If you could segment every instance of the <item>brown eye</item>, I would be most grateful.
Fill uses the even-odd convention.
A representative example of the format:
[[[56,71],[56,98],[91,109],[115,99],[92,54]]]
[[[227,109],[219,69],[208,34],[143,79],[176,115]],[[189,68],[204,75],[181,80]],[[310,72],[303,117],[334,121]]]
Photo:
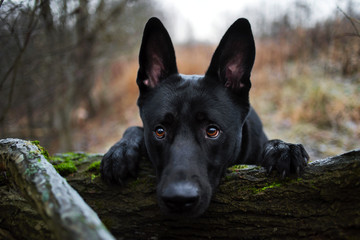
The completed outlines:
[[[159,139],[161,139],[165,137],[165,132],[164,128],[160,127],[157,127],[154,132],[156,137]]]
[[[211,126],[207,128],[206,131],[207,137],[211,138],[215,138],[219,135],[220,131],[217,127],[213,126]]]

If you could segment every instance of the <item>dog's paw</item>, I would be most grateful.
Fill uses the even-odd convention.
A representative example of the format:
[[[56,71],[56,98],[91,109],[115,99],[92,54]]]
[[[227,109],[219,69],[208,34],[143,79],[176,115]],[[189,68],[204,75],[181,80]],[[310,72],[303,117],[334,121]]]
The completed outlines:
[[[289,175],[296,174],[299,176],[304,169],[307,164],[309,159],[309,155],[301,144],[293,144],[284,142],[280,140],[271,140],[266,143],[263,153],[263,159],[262,166],[266,168],[267,172],[269,173],[273,170],[275,170],[284,178]]]
[[[142,156],[141,151],[142,137],[141,135],[130,136],[132,135],[128,133],[136,129],[128,129],[123,138],[113,146],[110,149],[103,157],[101,162],[100,169],[101,176],[103,180],[110,184],[122,184],[125,179],[130,176],[136,176],[139,163]]]

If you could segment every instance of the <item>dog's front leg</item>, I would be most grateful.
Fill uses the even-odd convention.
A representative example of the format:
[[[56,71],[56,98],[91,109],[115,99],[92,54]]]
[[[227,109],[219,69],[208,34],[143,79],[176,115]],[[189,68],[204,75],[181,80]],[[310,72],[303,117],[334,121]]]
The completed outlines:
[[[123,180],[127,178],[130,175],[135,176],[137,171],[138,165],[144,151],[144,135],[143,128],[139,127],[129,127],[125,132],[122,139],[112,146],[109,150],[103,157],[101,162],[100,169],[101,175],[104,180],[109,183],[122,184]]]
[[[268,173],[275,169],[280,173],[283,178],[292,174],[296,174],[299,176],[307,164],[309,159],[309,155],[301,144],[293,144],[285,142],[281,140],[270,140],[265,144],[263,152],[263,160],[261,165],[267,169]]]

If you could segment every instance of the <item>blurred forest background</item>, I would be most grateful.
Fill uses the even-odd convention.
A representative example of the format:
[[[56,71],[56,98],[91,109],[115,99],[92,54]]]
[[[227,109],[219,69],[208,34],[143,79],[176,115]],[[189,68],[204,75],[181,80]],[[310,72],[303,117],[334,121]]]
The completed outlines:
[[[12,137],[37,140],[52,153],[70,151],[104,152],[121,137],[124,130],[131,125],[141,125],[136,102],[138,92],[135,80],[138,66],[137,56],[144,25],[150,16],[159,16],[172,34],[171,14],[163,11],[154,0],[44,0],[22,1],[0,0],[0,138]],[[259,22],[252,25],[258,50],[252,76],[251,102],[263,120],[269,138],[280,138],[286,141],[303,143],[313,159],[329,156],[360,147],[360,6],[349,0],[345,8],[334,8],[332,14],[325,19],[310,24],[306,20],[316,13],[305,1],[297,0],[286,13],[267,19],[261,15],[261,9],[254,10],[258,15]],[[175,46],[179,71],[185,74],[204,74],[217,45],[190,40]],[[244,15],[240,11],[238,17]]]

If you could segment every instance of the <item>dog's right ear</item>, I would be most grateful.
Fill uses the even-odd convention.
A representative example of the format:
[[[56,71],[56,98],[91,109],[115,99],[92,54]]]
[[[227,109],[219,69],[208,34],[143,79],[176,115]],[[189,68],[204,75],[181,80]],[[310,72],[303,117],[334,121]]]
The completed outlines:
[[[250,77],[255,57],[255,45],[250,24],[247,19],[241,18],[234,22],[227,31],[221,40],[213,56],[209,67],[206,73],[207,76],[212,76],[217,78],[222,82],[225,87],[230,89],[235,92],[246,91],[248,92],[251,86]]]
[[[144,30],[142,42],[139,55],[139,67],[137,79],[137,83],[139,87],[140,91],[149,88],[154,88],[158,84],[164,79],[173,74],[177,74],[178,72],[177,68],[174,48],[169,35],[167,31],[161,22],[158,18],[152,17],[147,23]]]

